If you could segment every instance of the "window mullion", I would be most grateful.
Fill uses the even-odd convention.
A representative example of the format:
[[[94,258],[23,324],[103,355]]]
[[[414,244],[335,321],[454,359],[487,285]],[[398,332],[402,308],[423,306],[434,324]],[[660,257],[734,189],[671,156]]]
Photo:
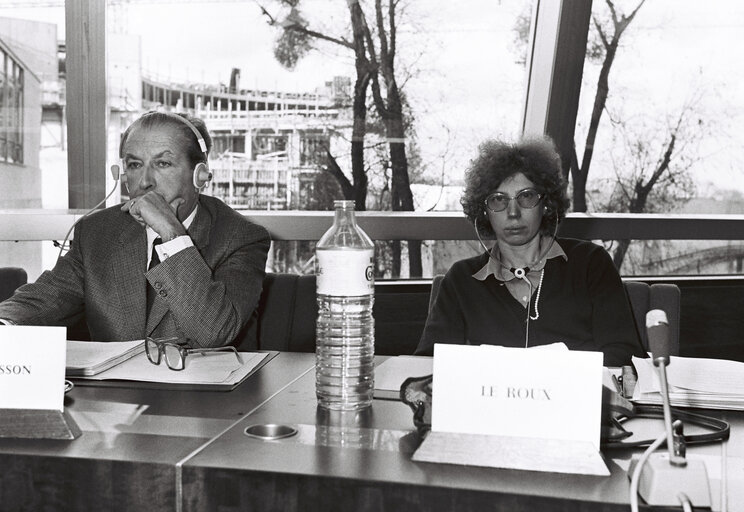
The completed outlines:
[[[66,116],[67,120],[69,201],[69,208],[91,208],[106,195],[106,179],[107,113],[105,59],[105,2],[98,0],[69,0],[65,3],[66,21]]]

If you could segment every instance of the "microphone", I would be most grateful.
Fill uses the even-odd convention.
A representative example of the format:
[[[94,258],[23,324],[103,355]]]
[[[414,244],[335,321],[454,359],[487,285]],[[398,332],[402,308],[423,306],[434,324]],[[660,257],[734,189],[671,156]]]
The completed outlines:
[[[648,341],[654,364],[658,370],[663,406],[665,434],[660,435],[641,457],[632,459],[628,475],[631,479],[630,493],[631,509],[638,510],[637,498],[639,494],[644,498],[647,504],[665,506],[692,505],[709,508],[711,504],[709,482],[704,462],[696,459],[688,461],[685,457],[685,443],[682,423],[678,421],[672,422],[666,367],[670,364],[670,340],[668,320],[664,310],[655,309],[648,312],[646,318],[646,326]],[[666,437],[667,453],[651,453],[664,442]]]
[[[649,310],[646,316],[646,325],[649,347],[652,353],[653,363],[658,369],[663,404],[664,420],[667,436],[667,447],[671,464],[677,466],[685,466],[687,463],[684,457],[674,452],[674,439],[666,367],[670,362],[670,348],[669,327],[666,313],[659,309]]]
[[[666,314],[663,310],[655,309],[649,311],[646,316],[646,324],[648,341],[653,357],[654,365],[658,367],[661,363],[666,367],[670,362],[670,344],[669,327]]]

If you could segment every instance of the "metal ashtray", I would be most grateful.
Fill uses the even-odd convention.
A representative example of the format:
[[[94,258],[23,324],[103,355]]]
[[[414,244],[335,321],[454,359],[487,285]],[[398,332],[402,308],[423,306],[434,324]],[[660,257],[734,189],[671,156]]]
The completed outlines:
[[[244,432],[247,436],[263,440],[275,440],[290,437],[297,434],[297,429],[289,425],[269,424],[256,424],[246,428]]]

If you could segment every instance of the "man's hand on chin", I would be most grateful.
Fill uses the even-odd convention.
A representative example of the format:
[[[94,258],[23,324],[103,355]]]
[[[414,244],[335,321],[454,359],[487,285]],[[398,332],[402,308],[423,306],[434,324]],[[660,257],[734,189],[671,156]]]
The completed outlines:
[[[122,207],[122,211],[127,212],[139,223],[144,226],[150,226],[165,241],[171,240],[175,237],[188,234],[177,216],[178,209],[184,202],[182,198],[177,198],[168,203],[163,196],[153,190],[143,195],[132,199],[126,202]]]

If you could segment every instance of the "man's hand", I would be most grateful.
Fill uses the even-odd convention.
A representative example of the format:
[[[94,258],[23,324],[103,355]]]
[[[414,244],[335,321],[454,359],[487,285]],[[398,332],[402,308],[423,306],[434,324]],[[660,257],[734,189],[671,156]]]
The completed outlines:
[[[154,191],[150,191],[145,194],[127,201],[122,207],[122,211],[127,212],[139,223],[144,226],[148,226],[155,230],[164,241],[168,241],[178,236],[186,235],[187,233],[183,225],[179,220],[177,216],[178,209],[184,201],[179,197],[168,203],[162,195]]]

